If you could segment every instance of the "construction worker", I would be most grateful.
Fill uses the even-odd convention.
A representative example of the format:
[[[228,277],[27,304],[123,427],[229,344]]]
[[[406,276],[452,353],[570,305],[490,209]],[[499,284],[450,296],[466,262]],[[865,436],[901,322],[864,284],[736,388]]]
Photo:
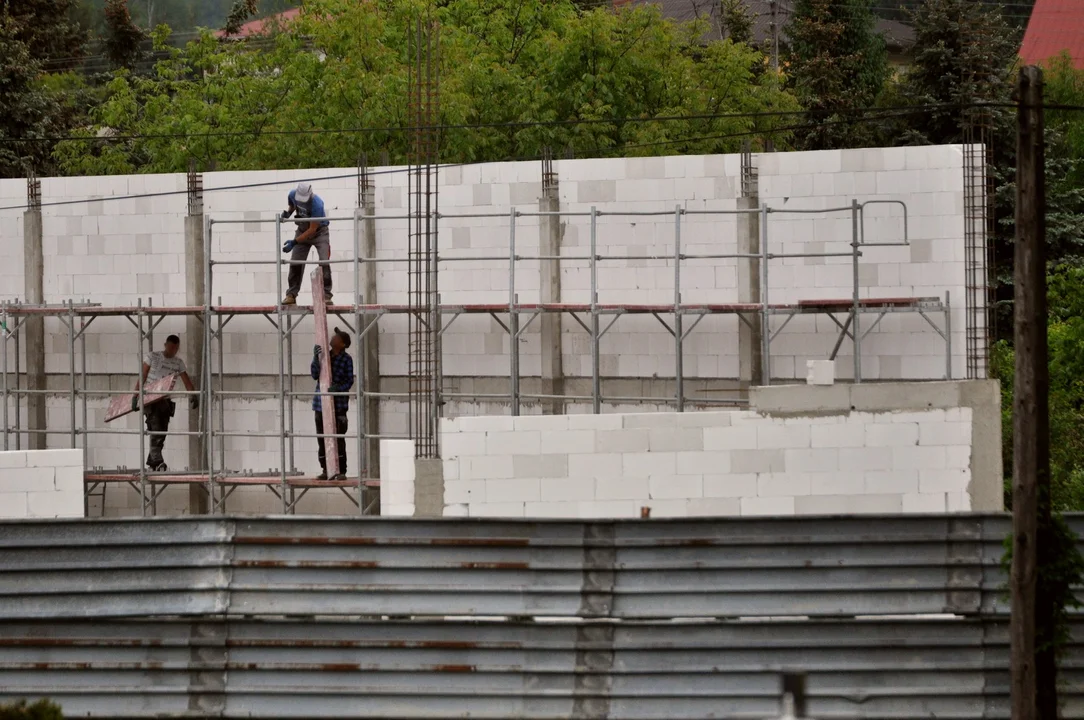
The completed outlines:
[[[330,341],[330,368],[331,374],[329,391],[333,393],[346,393],[353,387],[355,380],[353,360],[346,350],[352,343],[349,335],[336,327]],[[311,365],[311,377],[317,381],[316,393],[311,404],[315,414],[315,423],[319,448],[318,457],[322,472],[318,479],[323,480],[328,479],[325,451],[324,432],[321,391],[319,382],[322,348],[316,344]],[[333,397],[335,420],[335,434],[341,436],[347,432],[348,424],[349,396],[343,395]],[[345,437],[338,437],[336,441],[339,473],[330,479],[335,480],[345,478],[347,465],[346,446]]]
[[[318,222],[298,223],[294,238],[284,243],[282,251],[290,254],[290,266],[288,274],[288,287],[282,305],[295,305],[302,281],[304,265],[308,257],[311,248],[315,247],[323,270],[325,302],[330,304],[332,297],[332,277],[331,266],[325,262],[330,259],[330,248],[329,221],[324,220]],[[288,193],[288,209],[282,213],[282,220],[295,214],[298,219],[326,217],[325,207],[321,198],[313,192],[311,184],[307,182],[300,182],[296,188]]]
[[[168,335],[162,352],[148,352],[142,367],[142,384],[144,388],[150,383],[173,374],[178,374],[186,389],[191,392],[195,389],[187,373],[183,359],[177,355],[181,342],[177,335]],[[163,459],[162,452],[170,421],[175,411],[175,405],[172,399],[167,398],[143,407],[147,431],[150,435],[150,451],[146,460],[147,467],[153,471],[164,471],[169,470]],[[137,383],[136,394],[133,398],[131,409],[135,412],[139,407],[139,387]],[[193,410],[199,407],[199,396],[190,396],[190,406]]]

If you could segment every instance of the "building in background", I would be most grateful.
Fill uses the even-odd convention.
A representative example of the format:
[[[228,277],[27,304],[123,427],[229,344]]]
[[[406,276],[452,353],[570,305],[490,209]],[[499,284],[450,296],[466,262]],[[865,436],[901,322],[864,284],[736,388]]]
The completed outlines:
[[[1079,70],[1084,68],[1084,3],[1079,0],[1037,0],[1032,11],[1023,40],[1020,55],[1024,64],[1040,64],[1067,51],[1072,60],[1073,67]]]

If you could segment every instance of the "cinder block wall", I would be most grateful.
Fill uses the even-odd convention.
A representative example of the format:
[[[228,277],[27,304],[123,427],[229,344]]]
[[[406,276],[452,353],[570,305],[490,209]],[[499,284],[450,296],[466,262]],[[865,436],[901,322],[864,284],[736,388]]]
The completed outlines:
[[[767,388],[760,397],[765,406],[746,411],[530,417],[466,417],[443,422],[445,515],[481,517],[637,517],[646,506],[653,516],[821,514],[844,513],[944,512],[1001,509],[1001,466],[986,455],[992,441],[998,458],[1000,430],[995,383],[934,383],[927,392],[909,384],[893,384],[865,394],[859,386]]]
[[[84,516],[83,484],[83,460],[81,450],[47,450],[43,451],[0,451],[0,518],[68,518]]]

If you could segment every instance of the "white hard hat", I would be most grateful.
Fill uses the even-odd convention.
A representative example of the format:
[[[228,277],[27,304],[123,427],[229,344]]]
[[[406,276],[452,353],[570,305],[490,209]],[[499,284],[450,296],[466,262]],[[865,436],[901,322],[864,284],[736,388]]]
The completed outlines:
[[[296,188],[295,199],[300,202],[308,202],[311,198],[313,193],[311,184],[307,182],[300,182]]]

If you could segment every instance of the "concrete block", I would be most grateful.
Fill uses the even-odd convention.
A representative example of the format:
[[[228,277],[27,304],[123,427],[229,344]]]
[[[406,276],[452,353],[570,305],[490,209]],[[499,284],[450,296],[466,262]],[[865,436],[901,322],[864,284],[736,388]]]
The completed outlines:
[[[541,452],[541,431],[524,431],[520,432],[486,432],[486,450],[487,454],[495,455],[500,454],[516,455],[537,454]]]
[[[506,479],[515,477],[513,455],[485,455],[483,456],[470,456],[461,458],[460,465],[460,479],[465,480],[481,480]]]
[[[971,422],[925,422],[918,425],[918,444],[925,446],[965,446],[970,447],[972,439],[972,433]]]
[[[740,501],[741,516],[791,516],[795,514],[795,498],[791,497],[742,497]]]
[[[966,492],[970,479],[970,474],[963,470],[919,470],[918,487],[920,493],[953,493]]]
[[[835,379],[835,362],[831,360],[810,360],[806,362],[806,384],[812,386],[829,386],[834,385]]]
[[[446,458],[455,458],[467,455],[484,455],[486,451],[486,436],[484,432],[453,432],[441,435],[441,453]]]
[[[841,472],[861,472],[881,470],[886,471],[895,468],[893,451],[897,449],[885,448],[840,448],[839,453],[839,467]],[[898,449],[902,451],[915,449],[912,447]],[[903,469],[916,469],[914,468],[899,468]]]
[[[615,453],[593,453],[584,455],[574,454],[568,456],[568,476],[583,478],[611,476],[621,471],[622,463],[622,455]]]
[[[688,500],[680,499],[654,499],[644,503],[644,506],[650,508],[650,516],[654,518],[682,518],[688,516]]]
[[[677,475],[721,475],[729,472],[731,461],[729,452],[719,452],[706,451],[702,452],[678,452],[677,457]]]
[[[515,428],[515,422],[516,418],[512,416],[505,416],[487,415],[485,416],[463,416],[458,419],[458,424],[461,432],[512,432]]]
[[[618,500],[647,500],[649,496],[649,481],[647,477],[623,477],[608,476],[610,477],[599,477],[594,480],[595,499],[603,501]]]
[[[661,427],[649,429],[649,443],[648,448],[649,452],[681,452],[702,451],[704,447],[704,429],[697,427]]]
[[[956,493],[946,493],[946,499],[948,512],[970,512],[972,509],[971,499],[969,494],[965,492],[958,492]]]
[[[757,495],[761,497],[802,496],[810,494],[811,483],[809,475],[791,472],[789,473],[777,474],[767,473],[758,475],[758,486]]]
[[[476,517],[505,518],[521,518],[525,516],[525,502],[488,502],[484,503],[474,504],[470,506],[470,517]]]
[[[0,471],[15,468],[26,468],[28,451],[0,451]]]
[[[810,494],[828,496],[858,495],[863,493],[865,489],[865,474],[861,472],[833,472],[829,473],[808,473],[810,484]]]
[[[596,448],[596,435],[595,431],[584,429],[577,430],[540,430],[540,452],[549,453],[581,454],[595,452]]]
[[[892,468],[899,470],[940,470],[947,468],[947,453],[944,447],[909,446],[892,448]]]
[[[810,426],[805,424],[799,425],[785,425],[779,420],[771,424],[762,425],[757,427],[757,449],[780,449],[809,448],[811,444],[811,433]]]
[[[731,454],[731,471],[738,474],[781,473],[787,472],[784,450],[780,449],[766,449],[764,450],[734,450]]]
[[[600,431],[605,430],[615,430],[623,428],[623,415],[614,413],[615,414],[576,414],[567,416],[568,427],[570,430],[587,429],[591,429]]]
[[[834,472],[839,470],[839,451],[835,448],[816,448],[802,449],[786,449],[784,453],[786,466],[790,472],[800,473],[817,472]]]
[[[704,498],[686,501],[686,515],[690,517],[723,517],[740,516],[741,512],[740,499],[736,498]]]
[[[649,496],[653,499],[686,499],[703,497],[703,481],[700,475],[658,475],[649,477]]]
[[[650,501],[626,500],[596,500],[580,502],[578,506],[579,518],[584,519],[634,518],[640,516],[640,508]]]
[[[946,493],[912,493],[902,495],[902,513],[943,513],[947,511]]]
[[[81,465],[77,467],[58,467],[55,471],[54,487],[58,492],[74,493],[82,497],[84,486],[84,472]]]
[[[513,477],[522,478],[565,478],[569,476],[569,456],[565,454],[542,454],[540,455],[517,455],[512,457]]]
[[[811,448],[860,448],[865,446],[865,426],[856,421],[838,424],[816,424],[811,426]]]
[[[973,453],[970,444],[966,446],[956,446],[946,447],[946,467],[949,469],[960,469],[971,470],[971,460]]]
[[[469,517],[469,506],[466,504],[451,504],[444,507],[443,514],[444,517]]]
[[[730,427],[714,428],[704,428],[704,449],[710,451],[735,450],[755,450],[757,446],[757,427],[753,424],[746,425],[735,425]]]
[[[525,416],[514,416],[514,429],[518,431],[530,431],[534,430],[543,431],[560,431],[569,429],[569,415],[523,415]]]
[[[544,478],[541,483],[541,502],[558,502],[567,503],[591,500],[597,499],[595,488],[597,483],[594,479],[568,478]]]
[[[873,471],[865,474],[865,494],[911,494],[919,492],[919,472],[913,471]]]
[[[649,447],[649,430],[645,428],[637,429],[601,430],[595,432],[595,452],[605,453],[646,452]]]
[[[837,385],[828,386],[784,385],[759,386],[750,389],[750,408],[762,413],[789,413],[849,411],[851,406],[850,385]]]
[[[76,493],[64,493],[53,491],[43,491],[26,493],[28,517],[53,518],[80,518],[84,516],[84,510],[83,495],[81,491]]]
[[[924,408],[935,408],[944,409],[960,406],[959,382],[932,382],[930,383],[863,383],[850,386],[850,403],[855,410],[869,412]]]
[[[27,451],[27,467],[33,468],[38,467],[77,466],[82,466],[83,459],[82,450],[78,449],[57,449],[55,450],[47,450]]]
[[[622,455],[621,472],[627,476],[632,477],[671,476],[676,475],[676,453],[670,452],[659,452],[655,453],[627,453]]]
[[[449,481],[446,477],[444,493],[444,502],[449,504],[462,503],[476,503],[485,501],[485,480],[463,481]]]
[[[27,503],[27,492],[4,492],[0,489],[0,518],[9,519],[17,519],[30,517]]]
[[[580,517],[579,512],[579,503],[575,502],[529,502],[525,504],[525,517],[529,518],[570,519],[577,519]]]
[[[6,470],[0,473],[0,493],[55,491],[55,470],[51,467],[29,467],[22,469]]]
[[[754,474],[705,474],[703,478],[704,498],[727,498],[756,497],[758,488],[758,476]]]
[[[515,478],[517,479],[491,480],[486,480],[486,504],[537,501],[541,500],[541,481],[537,478]]]
[[[919,443],[919,426],[915,423],[870,423],[865,426],[865,446],[872,448],[884,448],[914,446]]]

